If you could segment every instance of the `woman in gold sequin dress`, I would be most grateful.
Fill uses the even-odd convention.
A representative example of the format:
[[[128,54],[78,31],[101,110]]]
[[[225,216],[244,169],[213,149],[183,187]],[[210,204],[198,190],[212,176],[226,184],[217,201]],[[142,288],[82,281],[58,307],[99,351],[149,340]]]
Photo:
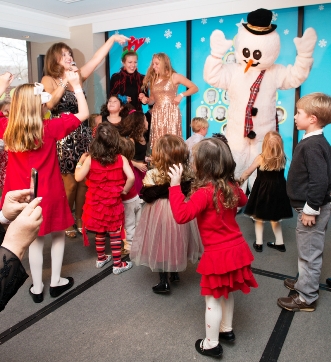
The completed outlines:
[[[164,53],[158,53],[153,56],[151,64],[144,79],[142,89],[145,90],[149,87],[150,93],[149,99],[143,92],[138,96],[142,103],[150,105],[154,104],[152,112],[151,131],[151,142],[150,147],[152,148],[156,140],[166,134],[170,134],[182,136],[181,114],[178,106],[183,98],[198,92],[198,87],[191,81],[182,75],[176,72],[172,67],[169,57]],[[177,95],[177,91],[179,84],[188,87],[186,91]]]

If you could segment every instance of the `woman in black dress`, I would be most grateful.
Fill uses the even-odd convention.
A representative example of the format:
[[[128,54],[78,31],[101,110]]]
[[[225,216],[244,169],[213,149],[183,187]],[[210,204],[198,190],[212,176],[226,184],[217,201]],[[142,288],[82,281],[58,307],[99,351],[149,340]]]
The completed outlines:
[[[51,111],[54,118],[64,112],[68,112],[77,113],[77,106],[76,99],[73,92],[65,77],[65,71],[72,70],[79,72],[82,84],[93,72],[106,56],[113,45],[116,42],[122,45],[129,39],[123,35],[115,34],[108,39],[96,52],[91,59],[79,69],[74,61],[72,49],[63,42],[53,44],[46,53],[44,71],[45,75],[41,81],[46,91],[52,94],[51,100],[46,104]],[[64,139],[58,142],[58,155],[61,172],[70,208],[75,205],[75,213],[77,229],[81,233],[82,223],[81,219],[82,213],[82,207],[84,203],[86,190],[85,181],[76,182],[74,175],[76,165],[83,153],[87,152],[92,138],[92,134],[87,121],[84,121],[77,129]],[[72,238],[76,237],[77,232],[73,225],[65,231],[67,236]]]

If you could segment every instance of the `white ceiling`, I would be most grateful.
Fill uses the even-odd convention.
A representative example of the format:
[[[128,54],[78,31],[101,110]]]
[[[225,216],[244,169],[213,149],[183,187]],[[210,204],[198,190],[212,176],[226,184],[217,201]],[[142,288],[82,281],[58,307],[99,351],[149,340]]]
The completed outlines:
[[[0,2],[5,5],[16,6],[30,10],[34,10],[68,18],[79,16],[85,16],[100,12],[107,12],[112,10],[151,3],[156,2],[160,2],[160,0],[83,0],[67,3],[57,0],[9,0]],[[65,1],[73,1],[71,0],[62,0]]]

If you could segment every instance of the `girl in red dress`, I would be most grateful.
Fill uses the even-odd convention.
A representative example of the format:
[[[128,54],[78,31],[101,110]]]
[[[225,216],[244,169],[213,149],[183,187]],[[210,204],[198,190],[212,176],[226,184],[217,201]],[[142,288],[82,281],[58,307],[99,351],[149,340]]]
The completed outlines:
[[[193,148],[195,179],[192,184],[190,199],[186,202],[179,186],[183,169],[182,165],[173,165],[168,174],[171,178],[171,186],[169,192],[170,205],[175,219],[178,223],[185,223],[196,217],[204,249],[197,271],[202,275],[201,282],[201,294],[205,296],[206,306],[205,322],[206,326],[206,338],[197,340],[195,346],[196,350],[201,354],[214,357],[221,357],[223,351],[218,339],[234,342],[235,338],[232,327],[233,312],[234,306],[233,291],[240,290],[244,293],[250,293],[250,287],[258,287],[251,270],[251,263],[254,259],[249,247],[244,238],[235,219],[237,208],[246,204],[247,198],[234,179],[235,163],[228,145],[220,139],[210,138],[201,141]]]
[[[73,286],[73,278],[60,278],[65,242],[64,229],[73,224],[73,219],[68,204],[58,163],[56,149],[56,142],[69,134],[78,127],[88,116],[88,106],[79,82],[79,74],[67,71],[66,76],[74,91],[78,104],[78,114],[63,114],[58,118],[50,120],[42,119],[47,110],[44,104],[51,99],[51,95],[43,90],[43,85],[38,83],[21,85],[16,88],[12,98],[11,109],[8,120],[0,118],[0,138],[3,138],[8,150],[8,163],[5,183],[2,198],[2,204],[7,191],[30,188],[30,182],[31,168],[35,168],[38,172],[39,177],[38,188],[38,196],[42,197],[41,203],[43,219],[37,239],[31,245],[29,249],[29,260],[33,284],[29,291],[35,303],[43,302],[43,288],[42,275],[44,236],[51,233],[52,243],[51,253],[52,263],[52,270],[50,288],[51,297],[56,297]]]
[[[113,274],[119,274],[131,268],[132,262],[121,262],[121,242],[124,237],[124,207],[122,203],[121,195],[129,192],[134,183],[134,175],[128,161],[125,157],[120,155],[119,146],[119,134],[116,128],[107,122],[102,122],[97,128],[95,137],[91,144],[89,154],[83,154],[76,167],[75,178],[77,182],[82,181],[86,176],[88,189],[83,210],[83,230],[84,244],[89,245],[86,233],[86,229],[96,233],[95,240],[97,256],[96,267],[100,268],[110,261],[111,256],[105,254],[105,239],[108,231],[110,238],[110,244],[114,263]]]

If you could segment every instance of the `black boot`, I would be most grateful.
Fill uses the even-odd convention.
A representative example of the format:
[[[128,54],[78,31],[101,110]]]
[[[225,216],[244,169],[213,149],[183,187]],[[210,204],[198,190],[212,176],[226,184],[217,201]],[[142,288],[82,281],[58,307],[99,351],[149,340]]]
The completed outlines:
[[[160,283],[152,287],[152,289],[154,293],[166,293],[170,292],[170,286],[168,280],[168,273],[166,272],[159,272],[160,278]]]
[[[178,272],[170,272],[170,276],[169,281],[172,282],[179,282],[180,280],[180,278]]]

